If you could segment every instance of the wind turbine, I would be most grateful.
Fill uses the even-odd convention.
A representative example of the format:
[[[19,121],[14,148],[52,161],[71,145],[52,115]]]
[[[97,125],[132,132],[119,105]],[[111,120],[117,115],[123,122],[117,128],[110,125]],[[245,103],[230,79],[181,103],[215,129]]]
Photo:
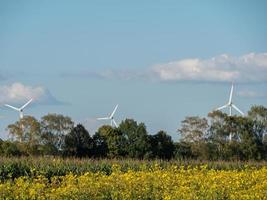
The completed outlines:
[[[233,92],[234,84],[232,83],[230,94],[228,103],[214,110],[221,110],[225,108],[229,107],[229,116],[232,116],[232,109],[234,109],[238,112],[243,116],[245,115],[237,106],[233,104],[232,98],[233,96]],[[231,142],[232,139],[232,133],[230,133],[229,138]]]
[[[245,115],[235,104],[234,105],[232,100],[233,94],[233,90],[234,86],[232,82],[232,84],[230,94],[228,103],[220,107],[215,109],[216,110],[221,110],[225,108],[229,107],[229,116],[232,116],[232,109],[234,109],[238,112],[243,116]]]
[[[111,126],[113,126],[114,125],[117,129],[118,126],[115,120],[114,119],[114,115],[118,107],[118,106],[117,104],[113,111],[110,115],[111,116],[101,118],[97,118],[97,120],[110,120]]]
[[[29,101],[19,108],[12,106],[8,104],[5,104],[5,106],[10,108],[19,112],[20,119],[23,119],[24,114],[23,116],[23,111],[25,108],[26,107],[34,100],[32,99],[29,100]]]

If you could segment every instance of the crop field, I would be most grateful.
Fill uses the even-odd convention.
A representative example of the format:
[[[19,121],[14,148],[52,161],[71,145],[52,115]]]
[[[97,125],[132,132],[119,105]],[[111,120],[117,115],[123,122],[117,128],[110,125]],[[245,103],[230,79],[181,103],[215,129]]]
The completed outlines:
[[[182,161],[163,161],[159,160],[151,161],[125,160],[99,160],[77,159],[43,158],[28,158],[1,158],[0,167],[1,182],[0,187],[0,199],[267,199],[267,171],[266,162],[218,162]]]

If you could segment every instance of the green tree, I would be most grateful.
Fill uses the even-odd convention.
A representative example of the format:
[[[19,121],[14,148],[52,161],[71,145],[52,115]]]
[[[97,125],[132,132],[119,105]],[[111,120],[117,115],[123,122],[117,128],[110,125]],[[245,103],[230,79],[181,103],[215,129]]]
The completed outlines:
[[[178,129],[179,134],[180,132],[181,137],[181,141],[190,145],[190,148],[193,156],[198,158],[205,159],[209,159],[209,155],[207,143],[208,133],[208,122],[206,118],[201,118],[197,116],[194,116],[190,117],[186,117],[186,119],[182,121],[181,128],[182,129]]]
[[[39,144],[40,140],[40,123],[34,117],[30,116],[25,116],[25,117],[21,119],[13,124],[8,125],[7,129],[10,135],[14,138],[22,142],[28,143],[30,145],[34,145]]]
[[[226,118],[228,117],[227,114],[223,113],[220,111],[214,111],[208,114],[210,125],[208,130],[209,134],[208,133],[209,137],[208,139],[214,146],[214,150],[213,154],[215,158],[220,159],[227,159],[229,158],[229,154],[227,149],[228,143],[229,134],[226,129],[225,127],[227,126],[227,122]]]
[[[94,157],[99,157],[104,158],[102,157],[107,157],[108,153],[108,146],[107,144],[106,137],[100,134],[100,132],[96,132],[93,136],[93,148],[92,153]]]
[[[114,128],[108,125],[103,125],[105,126],[100,127],[97,132],[106,142],[108,149],[108,157],[113,158],[122,157],[126,155],[126,139],[123,134],[118,128]]]
[[[179,134],[180,133],[182,141],[191,143],[192,142],[198,142],[205,139],[207,137],[208,123],[206,118],[201,118],[197,116],[193,116],[191,117],[186,117],[186,119],[182,121],[181,128],[182,129],[178,129]]]
[[[43,143],[46,147],[48,153],[54,154],[59,150],[61,150],[63,143],[65,135],[70,132],[73,127],[74,127],[74,123],[71,119],[70,117],[61,115],[62,114],[48,114],[44,116],[43,116],[41,120],[41,128]]]
[[[22,154],[22,153],[18,147],[17,143],[16,142],[6,141],[2,141],[0,145],[0,155],[7,156],[5,157],[16,156],[21,156]]]
[[[257,135],[258,139],[262,141],[263,142],[267,132],[267,108],[263,106],[258,106],[254,105],[256,106],[252,106],[250,110],[248,112],[248,118],[250,118],[254,123],[254,127],[253,127]]]
[[[19,140],[20,144],[18,144],[18,146],[23,154],[30,155],[38,155],[40,152],[40,145],[41,137],[40,124],[38,120],[31,116],[25,116],[25,117],[21,119],[13,124],[8,125],[7,129],[8,129],[10,135],[14,138],[18,140]]]
[[[72,128],[72,130],[65,136],[65,140],[63,148],[64,155],[80,157],[91,156],[91,153],[93,145],[93,141],[88,132],[81,124],[78,124],[76,127]]]
[[[215,153],[216,153],[219,159],[223,159],[227,160],[232,159],[258,159],[262,158],[262,145],[260,141],[255,127],[255,123],[252,119],[248,117],[236,116],[228,116],[220,111],[216,111],[208,114],[210,118],[211,124],[209,129],[210,135],[210,141],[215,145],[216,149]],[[230,136],[231,134],[231,140]]]
[[[121,131],[123,135],[126,139],[127,144],[126,147],[127,155],[132,158],[136,158],[140,159],[144,158],[144,157],[149,150],[149,143],[147,131],[144,123],[142,123],[138,124],[137,122],[132,119],[127,119],[123,121],[122,121],[118,129]]]
[[[157,134],[149,136],[149,139],[151,148],[152,156],[155,158],[166,159],[170,159],[173,157],[174,153],[174,144],[171,137],[167,133],[163,131],[159,131]]]

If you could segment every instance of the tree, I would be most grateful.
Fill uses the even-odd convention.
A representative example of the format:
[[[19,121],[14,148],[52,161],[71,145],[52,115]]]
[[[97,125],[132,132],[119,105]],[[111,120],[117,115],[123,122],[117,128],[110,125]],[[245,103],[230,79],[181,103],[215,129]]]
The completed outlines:
[[[34,145],[39,144],[40,140],[40,124],[34,117],[30,116],[25,116],[25,117],[21,119],[13,124],[8,125],[7,129],[8,129],[10,135],[21,142],[24,142],[29,144],[30,145]]]
[[[87,130],[80,124],[79,124],[71,130],[65,137],[64,147],[63,149],[64,155],[74,156],[79,157],[91,156],[91,151],[93,146],[93,142]]]
[[[250,117],[234,116],[228,116],[220,111],[216,111],[208,114],[211,120],[211,124],[209,129],[210,135],[210,141],[215,145],[216,149],[217,159],[260,159],[263,155],[262,151],[262,147],[256,130],[254,121]]]
[[[267,132],[267,108],[263,106],[252,106],[248,113],[248,118],[250,118],[254,123],[254,129],[256,133],[258,138],[263,142],[264,140],[264,138]]]
[[[30,116],[25,116],[25,117],[21,119],[13,124],[8,125],[7,129],[8,129],[10,135],[14,138],[18,140],[19,140],[20,144],[18,144],[20,151],[27,155],[28,154],[35,155],[39,154],[40,146],[40,139],[41,133],[40,128],[40,124],[34,117]]]
[[[197,116],[193,116],[191,117],[186,117],[186,119],[182,121],[182,128],[177,130],[181,136],[181,140],[185,142],[198,142],[205,139],[206,135],[207,135],[208,123],[206,118],[201,118]]]
[[[11,156],[21,156],[22,154],[22,152],[20,151],[16,142],[6,141],[2,141],[1,139],[0,148],[0,155],[3,155],[8,157]]]
[[[106,142],[108,149],[108,157],[113,158],[126,156],[126,139],[123,134],[118,128],[114,128],[108,125],[104,125],[98,129],[98,133]]]
[[[152,156],[155,158],[166,159],[170,159],[173,157],[174,153],[174,144],[171,138],[167,133],[163,131],[159,131],[157,134],[150,136],[149,137],[151,148]]]
[[[228,158],[226,147],[228,142],[229,134],[226,129],[225,127],[227,126],[226,118],[228,117],[227,114],[224,113],[220,111],[214,111],[208,114],[208,116],[210,121],[210,125],[208,129],[208,133],[209,137],[208,140],[213,144],[214,148],[213,153],[215,158],[220,159],[224,159]]]
[[[123,121],[122,121],[119,127],[119,129],[122,133],[126,139],[127,144],[126,147],[127,155],[132,158],[136,158],[140,159],[144,158],[145,154],[147,153],[149,149],[149,145],[148,136],[144,123],[137,124],[137,122],[132,119],[127,119]]]
[[[106,137],[100,134],[99,130],[98,132],[96,132],[93,136],[93,147],[92,151],[93,151],[92,153],[94,157],[99,157],[104,158],[102,157],[107,157],[108,153],[108,143],[107,145]]]
[[[194,116],[190,117],[186,117],[186,119],[182,121],[181,129],[178,129],[179,134],[180,132],[181,137],[181,141],[188,144],[190,146],[191,152],[193,156],[199,158],[206,159],[209,157],[209,153],[207,151],[207,146],[206,141],[208,137],[208,122],[206,118],[201,118],[197,116]]]
[[[49,114],[44,116],[43,116],[41,120],[41,125],[43,144],[47,146],[46,147],[50,149],[51,153],[55,153],[55,151],[60,150],[61,150],[63,143],[65,135],[70,132],[70,130],[74,127],[74,123],[71,119],[70,117],[61,115],[62,114]]]
[[[193,158],[193,154],[192,153],[190,144],[189,144],[185,142],[181,141],[182,142],[178,142],[174,143],[175,149],[174,153],[174,157],[177,159],[183,159],[181,160],[187,159],[191,159]]]

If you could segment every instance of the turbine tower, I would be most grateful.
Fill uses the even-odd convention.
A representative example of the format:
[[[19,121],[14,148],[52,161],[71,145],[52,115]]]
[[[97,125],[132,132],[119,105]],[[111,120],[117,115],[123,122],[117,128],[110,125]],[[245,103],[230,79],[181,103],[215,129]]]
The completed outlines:
[[[118,126],[115,120],[114,119],[114,115],[118,107],[118,106],[117,104],[113,111],[110,115],[111,116],[101,118],[97,118],[97,120],[110,120],[110,125],[113,126],[114,125],[117,129]]]
[[[232,116],[232,110],[234,109],[238,112],[243,116],[245,115],[235,104],[234,105],[232,100],[233,94],[233,90],[234,86],[232,82],[232,84],[230,94],[228,103],[220,107],[215,109],[216,110],[221,110],[225,108],[229,107],[229,116]]]
[[[23,119],[24,114],[23,116],[23,111],[33,100],[34,99],[30,99],[29,101],[19,108],[12,106],[8,104],[5,104],[5,106],[10,108],[19,112],[20,119]]]

